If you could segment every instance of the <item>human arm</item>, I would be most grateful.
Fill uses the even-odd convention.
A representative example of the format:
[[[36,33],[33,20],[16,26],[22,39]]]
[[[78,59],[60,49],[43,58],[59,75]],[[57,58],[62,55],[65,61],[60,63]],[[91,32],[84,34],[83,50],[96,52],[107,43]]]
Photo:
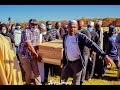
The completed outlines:
[[[79,33],[79,38],[83,43],[83,44],[94,51],[99,54],[104,58],[106,63],[111,65],[112,67],[113,63],[113,60],[107,56],[107,54],[102,50],[100,48],[96,43],[89,39],[86,35],[80,34]]]
[[[38,58],[38,56],[37,52],[36,52],[34,47],[32,45],[30,37],[30,34],[28,30],[26,30],[25,33],[25,38],[24,36],[25,40],[25,43],[27,47],[32,54],[34,58]]]

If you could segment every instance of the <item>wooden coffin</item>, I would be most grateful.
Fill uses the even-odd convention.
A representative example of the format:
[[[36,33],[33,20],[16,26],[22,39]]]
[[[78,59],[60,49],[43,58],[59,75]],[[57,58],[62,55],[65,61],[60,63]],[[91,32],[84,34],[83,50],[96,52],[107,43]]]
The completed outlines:
[[[52,64],[56,65],[60,65],[61,64],[61,60],[63,55],[62,56],[63,52],[63,47],[62,40],[53,40],[55,41],[45,42],[39,45],[39,50],[38,54],[42,57],[42,61],[41,62]]]

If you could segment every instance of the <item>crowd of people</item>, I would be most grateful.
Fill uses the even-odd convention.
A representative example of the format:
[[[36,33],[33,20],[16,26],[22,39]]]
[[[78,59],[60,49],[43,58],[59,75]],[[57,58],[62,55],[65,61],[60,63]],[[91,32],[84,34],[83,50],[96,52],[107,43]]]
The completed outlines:
[[[95,24],[93,21],[88,21],[87,25],[85,25],[83,20],[72,20],[68,21],[68,25],[63,26],[62,27],[61,22],[56,22],[55,26],[54,28],[51,21],[47,21],[46,24],[40,23],[39,25],[37,20],[35,19],[30,19],[29,21],[29,25],[23,29],[19,23],[13,24],[9,26],[1,21],[0,26],[0,35],[6,39],[10,44],[11,49],[13,50],[16,55],[19,65],[21,69],[22,77],[24,77],[26,84],[27,85],[31,85],[32,79],[34,79],[35,85],[48,85],[48,77],[50,76],[55,77],[60,74],[60,84],[64,86],[70,76],[71,77],[73,78],[72,85],[82,85],[84,82],[84,80],[88,80],[88,81],[95,77],[100,78],[104,77],[105,72],[106,74],[107,65],[111,65],[115,64],[117,69],[119,72],[119,68],[120,46],[120,34],[115,26],[111,25],[110,24],[109,29],[108,31],[104,31],[102,27],[102,22],[101,20],[97,20]],[[42,59],[38,54],[38,47],[41,43],[55,40],[56,39],[62,39],[63,41],[63,58],[61,59],[62,67],[62,69],[60,66],[46,63],[40,62]],[[120,79],[120,76],[118,71],[118,74],[117,78]],[[4,51],[0,50],[0,54]],[[0,84],[3,84],[1,80]],[[1,46],[1,50],[2,48],[4,46]],[[0,43],[3,43],[2,40]],[[3,52],[6,53],[8,52]]]

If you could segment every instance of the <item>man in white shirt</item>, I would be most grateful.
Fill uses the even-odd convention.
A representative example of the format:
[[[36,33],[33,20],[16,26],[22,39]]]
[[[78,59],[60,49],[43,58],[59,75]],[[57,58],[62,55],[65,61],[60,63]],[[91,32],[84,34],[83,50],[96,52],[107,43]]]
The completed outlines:
[[[18,23],[16,23],[16,28],[13,33],[15,44],[14,50],[19,61],[20,61],[18,54],[19,50],[19,48],[21,41],[21,36],[22,32],[21,29],[21,25]]]
[[[80,85],[81,76],[82,68],[85,67],[85,62],[83,48],[84,50],[84,46],[86,46],[91,49],[100,54],[102,55],[100,56],[103,56],[107,64],[113,65],[113,63],[112,59],[109,58],[108,55],[106,55],[104,51],[103,52],[97,44],[92,41],[85,35],[79,32],[78,31],[78,24],[76,20],[72,20],[68,22],[68,33],[64,34],[63,39],[63,49],[64,47],[63,55],[63,59],[62,61],[63,65],[62,69],[61,78],[60,82],[63,83],[65,83],[72,72],[73,76],[73,85]]]

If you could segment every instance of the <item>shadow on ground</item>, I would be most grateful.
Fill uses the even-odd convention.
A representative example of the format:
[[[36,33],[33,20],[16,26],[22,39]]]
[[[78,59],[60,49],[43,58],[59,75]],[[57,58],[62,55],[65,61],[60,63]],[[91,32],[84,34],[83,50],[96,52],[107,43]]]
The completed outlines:
[[[104,76],[103,78],[102,76],[102,79],[110,81],[117,81],[117,77],[108,76]]]

